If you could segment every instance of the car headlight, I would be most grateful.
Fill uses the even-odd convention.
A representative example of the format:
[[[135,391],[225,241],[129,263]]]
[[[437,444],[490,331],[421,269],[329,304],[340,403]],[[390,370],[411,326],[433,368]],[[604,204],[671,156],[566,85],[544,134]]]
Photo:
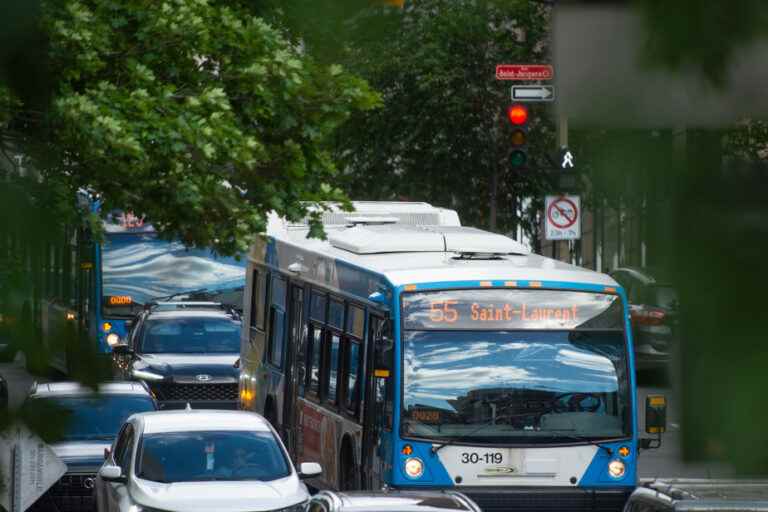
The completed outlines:
[[[424,466],[422,461],[417,458],[413,457],[405,460],[404,468],[407,476],[411,478],[418,478],[422,476],[424,471]]]
[[[160,381],[166,378],[162,375],[158,374],[145,370],[133,369],[131,373],[134,378],[142,380],[155,381]]]
[[[625,473],[626,469],[625,463],[617,459],[613,459],[608,465],[608,472],[611,477],[618,479],[623,477]]]
[[[112,347],[118,344],[120,340],[119,335],[115,333],[111,333],[107,335],[106,340],[109,346]]]

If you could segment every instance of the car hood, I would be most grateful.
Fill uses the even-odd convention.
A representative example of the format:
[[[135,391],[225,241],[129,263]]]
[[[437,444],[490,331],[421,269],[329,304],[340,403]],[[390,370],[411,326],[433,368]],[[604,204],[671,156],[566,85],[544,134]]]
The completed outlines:
[[[104,461],[104,450],[111,447],[111,440],[96,440],[92,441],[77,441],[57,443],[50,446],[54,452],[68,467],[69,471],[101,466]]]
[[[172,376],[176,380],[187,378],[194,381],[197,375],[207,375],[213,380],[236,380],[239,371],[233,366],[239,356],[234,354],[141,354],[135,364],[136,368],[144,369],[145,364],[151,370],[167,376]]]
[[[232,482],[221,481],[205,482],[185,482],[165,484],[135,478],[131,493],[132,500],[140,505],[174,512],[178,511],[191,512],[209,512],[213,510],[220,512],[254,512],[272,510],[288,507],[307,500],[309,496],[307,488],[293,475],[289,477],[269,482],[250,481]]]

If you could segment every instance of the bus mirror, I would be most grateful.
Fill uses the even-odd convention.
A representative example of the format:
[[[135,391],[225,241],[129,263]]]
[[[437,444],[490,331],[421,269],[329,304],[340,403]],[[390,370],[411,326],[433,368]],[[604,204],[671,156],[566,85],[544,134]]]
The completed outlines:
[[[648,395],[646,398],[646,416],[645,421],[646,427],[646,432],[660,435],[666,431],[666,417],[667,407],[665,395]]]

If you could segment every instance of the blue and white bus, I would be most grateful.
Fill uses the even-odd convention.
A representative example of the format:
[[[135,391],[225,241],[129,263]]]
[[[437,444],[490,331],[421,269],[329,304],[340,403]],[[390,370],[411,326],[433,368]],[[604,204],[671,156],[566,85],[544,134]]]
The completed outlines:
[[[280,432],[295,460],[321,462],[323,476],[310,483],[320,489],[438,488],[461,490],[486,510],[619,510],[637,482],[638,429],[632,345],[625,293],[611,277],[530,253],[522,244],[503,236],[461,226],[456,212],[420,203],[356,202],[352,213],[333,210],[322,213],[327,240],[307,239],[308,226],[271,217],[266,237],[252,248],[249,257],[241,348],[240,407],[264,414]]]
[[[68,323],[75,323],[80,339],[87,339],[98,352],[109,354],[112,347],[127,335],[129,322],[149,302],[176,294],[190,292],[207,293],[205,298],[240,305],[245,281],[245,259],[218,256],[208,249],[189,249],[181,242],[162,239],[151,225],[141,218],[121,212],[107,214],[103,224],[103,238],[97,239],[85,225],[70,229],[65,244],[49,247],[47,256],[51,263],[46,271],[48,285],[41,313],[43,340],[50,354],[50,365],[61,372],[70,373],[76,360],[73,338],[63,335]],[[89,205],[93,213],[99,213],[100,204],[96,200]]]

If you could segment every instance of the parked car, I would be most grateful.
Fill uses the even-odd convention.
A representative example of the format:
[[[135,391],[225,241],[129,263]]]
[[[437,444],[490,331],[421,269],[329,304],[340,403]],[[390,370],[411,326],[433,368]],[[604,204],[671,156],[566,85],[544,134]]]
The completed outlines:
[[[29,408],[32,413],[56,415],[56,421],[63,421],[63,438],[51,447],[67,466],[67,473],[38,500],[30,510],[37,512],[95,511],[93,491],[96,474],[104,459],[105,450],[109,447],[126,419],[134,413],[156,410],[157,404],[143,384],[134,382],[115,382],[101,385],[97,392],[73,382],[59,382],[34,385],[23,406]]]
[[[609,273],[627,292],[632,323],[636,365],[639,370],[665,368],[670,362],[678,337],[678,317],[679,301],[676,289],[670,285],[668,280],[660,279],[658,271],[631,267],[621,267]]]
[[[158,400],[162,408],[183,408],[189,403],[195,408],[237,408],[238,384],[239,371],[234,365],[239,357],[241,321],[238,312],[231,308],[214,302],[161,302],[147,308],[136,320],[127,339],[113,347],[117,373],[120,378],[140,380],[146,382]]]
[[[297,472],[275,431],[263,417],[251,412],[237,411],[185,409],[135,415],[125,424],[100,470],[96,483],[98,510],[102,512],[173,511],[197,512],[207,511],[225,512],[260,511],[303,512],[310,495],[301,479],[317,477],[322,471],[317,463],[301,463]]]
[[[768,511],[768,480],[728,480],[688,479],[677,481],[651,481],[635,490],[625,505],[624,512],[682,512],[687,511],[708,512],[753,512]]]
[[[440,512],[457,511],[478,512],[482,511],[477,504],[461,493],[449,491],[426,491],[420,491],[340,492],[323,491],[313,496],[307,508],[307,512]]]

